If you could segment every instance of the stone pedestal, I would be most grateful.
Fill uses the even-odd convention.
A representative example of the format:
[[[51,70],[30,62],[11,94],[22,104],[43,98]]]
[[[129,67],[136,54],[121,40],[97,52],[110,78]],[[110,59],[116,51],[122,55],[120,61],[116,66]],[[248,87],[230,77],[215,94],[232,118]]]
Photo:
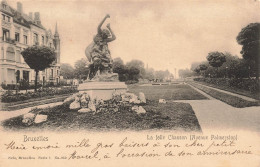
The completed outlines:
[[[104,100],[108,100],[112,98],[112,94],[115,92],[124,93],[127,91],[127,85],[123,82],[84,82],[86,83],[79,84],[79,85],[78,89],[80,93],[81,93],[85,92],[89,94],[92,99],[96,99],[95,98],[99,100],[101,99]]]

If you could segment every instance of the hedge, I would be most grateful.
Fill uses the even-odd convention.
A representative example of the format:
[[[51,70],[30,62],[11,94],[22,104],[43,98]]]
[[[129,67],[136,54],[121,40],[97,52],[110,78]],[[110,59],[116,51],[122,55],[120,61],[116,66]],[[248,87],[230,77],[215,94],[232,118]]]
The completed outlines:
[[[194,81],[197,81],[204,82],[212,84],[221,86],[225,86],[233,88],[236,88],[252,92],[259,92],[259,83],[254,79],[250,79],[232,78],[194,78]]]
[[[38,98],[48,96],[60,95],[64,94],[68,94],[73,93],[78,91],[77,88],[73,87],[64,87],[60,88],[46,88],[40,89],[36,92],[19,93],[17,94],[13,93],[13,91],[6,91],[1,97],[1,101],[6,103],[15,102],[26,100],[34,98]]]

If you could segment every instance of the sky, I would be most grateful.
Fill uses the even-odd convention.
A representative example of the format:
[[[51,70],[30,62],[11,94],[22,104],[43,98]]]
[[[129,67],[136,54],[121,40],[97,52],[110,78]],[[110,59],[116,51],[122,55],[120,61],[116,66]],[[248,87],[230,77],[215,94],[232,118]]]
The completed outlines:
[[[173,73],[175,68],[177,69],[190,68],[192,62],[205,61],[208,53],[212,51],[229,52],[240,57],[241,46],[237,44],[236,37],[242,28],[253,22],[260,22],[260,2],[255,0],[177,0],[157,1],[147,0],[143,1],[131,0],[122,1],[120,0],[107,1],[81,0],[61,0],[57,1],[40,0],[21,0],[24,13],[35,12],[40,12],[42,23],[46,28],[50,28],[54,34],[56,21],[57,23],[61,41],[61,63],[68,63],[72,65],[78,60],[85,57],[85,49],[92,41],[94,36],[97,32],[97,26],[107,13],[111,16],[104,24],[104,29],[109,22],[112,29],[116,35],[117,39],[109,44],[112,58],[120,57],[125,63],[134,59],[142,60],[145,65],[156,70],[168,70]],[[12,1],[8,0],[8,4],[15,8],[17,1]]]

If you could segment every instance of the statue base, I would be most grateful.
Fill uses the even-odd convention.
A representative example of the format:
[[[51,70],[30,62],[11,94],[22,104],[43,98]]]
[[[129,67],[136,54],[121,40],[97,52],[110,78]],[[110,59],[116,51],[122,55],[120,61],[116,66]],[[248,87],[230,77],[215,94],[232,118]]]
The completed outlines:
[[[89,82],[85,82],[79,85],[78,89],[80,93],[87,92],[92,99],[103,100],[108,100],[112,98],[113,93],[117,92],[120,93],[125,93],[127,90],[127,85],[123,82],[101,82],[91,81]]]

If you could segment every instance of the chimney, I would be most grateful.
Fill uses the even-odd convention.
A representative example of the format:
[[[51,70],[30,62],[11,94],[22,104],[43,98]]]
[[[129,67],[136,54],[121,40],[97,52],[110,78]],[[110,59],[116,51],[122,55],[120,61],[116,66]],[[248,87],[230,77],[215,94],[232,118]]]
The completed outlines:
[[[36,23],[37,24],[41,24],[40,15],[40,13],[39,12],[35,12],[34,15],[34,20]]]
[[[31,12],[29,12],[29,17],[32,21],[33,19],[33,13]]]
[[[22,4],[21,2],[17,2],[17,11],[22,14],[23,13],[23,9]]]

